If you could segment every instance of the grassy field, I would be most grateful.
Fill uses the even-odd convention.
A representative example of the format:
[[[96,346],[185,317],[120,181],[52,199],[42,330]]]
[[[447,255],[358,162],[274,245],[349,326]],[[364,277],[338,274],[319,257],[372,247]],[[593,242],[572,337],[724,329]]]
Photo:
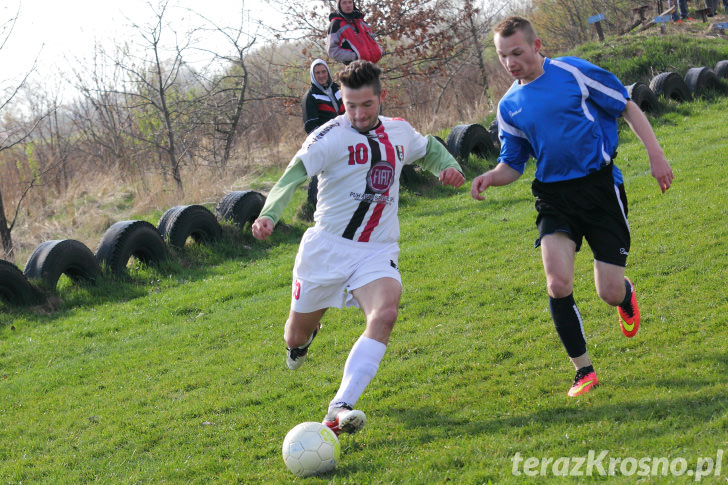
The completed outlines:
[[[717,62],[728,58],[728,43],[722,38],[705,35],[706,27],[702,22],[688,22],[683,24],[670,23],[668,29],[678,31],[669,35],[660,35],[657,30],[652,31],[638,42],[631,36],[609,38],[608,42],[591,42],[580,45],[567,54],[589,59],[588,60],[614,73],[626,85],[639,81],[648,84],[657,73],[669,71],[685,74],[689,68],[704,66],[714,68]]]
[[[404,192],[401,203],[403,295],[398,323],[379,373],[358,403],[370,421],[360,435],[342,437],[342,461],[333,473],[306,481],[313,483],[470,483],[539,481],[694,482],[696,470],[707,473],[702,482],[726,482],[728,457],[723,458],[720,474],[710,466],[728,446],[727,328],[728,226],[725,121],[728,99],[672,105],[653,124],[675,172],[674,186],[663,196],[650,174],[644,150],[628,129],[623,130],[618,162],[626,176],[633,241],[627,272],[635,282],[643,315],[640,333],[629,341],[620,333],[616,310],[600,302],[595,294],[590,250],[577,256],[575,291],[601,387],[576,400],[565,396],[574,373],[550,320],[539,251],[533,249],[535,213],[530,189],[533,167],[514,185],[489,190],[482,204],[471,199],[468,188]],[[212,247],[189,247],[161,269],[133,268],[128,279],[80,288],[63,279],[53,308],[23,310],[0,306],[0,477],[2,483],[211,483],[299,483],[284,467],[279,450],[286,431],[301,421],[319,421],[338,386],[347,353],[364,328],[359,310],[329,310],[305,366],[295,373],[285,368],[282,326],[288,311],[291,266],[304,225],[290,222],[305,193],[301,191],[284,216],[286,222],[268,243],[260,243],[228,226],[225,241]],[[600,458],[599,466],[575,468],[580,458]],[[469,168],[468,180],[479,172]]]

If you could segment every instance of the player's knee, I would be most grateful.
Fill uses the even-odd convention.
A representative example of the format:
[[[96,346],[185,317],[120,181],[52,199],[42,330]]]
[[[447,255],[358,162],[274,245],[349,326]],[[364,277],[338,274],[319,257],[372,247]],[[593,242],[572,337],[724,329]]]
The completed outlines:
[[[370,317],[371,322],[380,326],[392,328],[397,319],[398,315],[398,309],[396,306],[392,305],[375,310]]]
[[[549,295],[554,298],[561,298],[565,297],[569,295],[573,292],[573,286],[571,282],[567,280],[558,278],[549,278],[547,284],[547,290]]]
[[[606,303],[612,306],[616,306],[620,304],[624,300],[625,294],[625,289],[622,283],[621,285],[611,285],[607,287],[600,287],[597,292],[599,297]]]
[[[292,348],[298,347],[304,345],[308,340],[311,336],[305,330],[298,328],[294,325],[291,325],[290,319],[286,324],[284,335],[284,339],[287,347]]]
[[[288,329],[286,329],[284,333],[284,340],[287,347],[292,348],[298,347],[300,344],[295,332],[293,332]]]

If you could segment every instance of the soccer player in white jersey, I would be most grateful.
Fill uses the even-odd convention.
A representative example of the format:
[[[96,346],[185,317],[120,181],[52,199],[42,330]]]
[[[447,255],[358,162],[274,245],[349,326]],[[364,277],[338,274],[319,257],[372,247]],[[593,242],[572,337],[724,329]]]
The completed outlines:
[[[516,80],[498,104],[498,121],[501,150],[497,167],[473,179],[471,194],[476,200],[483,200],[481,193],[489,187],[510,184],[520,177],[530,156],[536,158],[536,171],[531,190],[536,197],[538,237],[535,245],[540,247],[545,271],[550,310],[557,332],[577,372],[568,395],[574,397],[589,391],[599,382],[587,350],[581,317],[573,297],[574,259],[585,237],[594,255],[594,278],[598,296],[610,306],[617,306],[620,326],[625,336],[634,337],[639,326],[640,316],[633,284],[625,275],[626,260],[630,246],[630,232],[627,220],[627,201],[621,173],[614,164],[618,143],[617,120],[621,115],[646,148],[652,175],[664,193],[672,183],[673,173],[647,119],[638,106],[629,99],[626,89],[614,75],[582,59],[571,57],[549,59],[540,54],[541,42],[529,21],[521,17],[508,17],[495,28],[494,43],[501,63]]]
[[[457,162],[434,137],[421,135],[406,120],[379,116],[384,93],[380,81],[381,68],[362,60],[350,63],[340,75],[341,89],[346,112],[313,131],[295,155],[282,176],[271,190],[259,217],[252,226],[253,236],[263,241],[269,236],[297,187],[312,176],[319,176],[318,200],[314,217],[315,225],[304,233],[294,265],[291,307],[284,334],[287,347],[287,366],[293,370],[300,367],[320,326],[320,321],[328,307],[360,306],[366,316],[366,329],[352,348],[345,364],[341,386],[330,404],[323,422],[336,433],[354,433],[364,426],[366,418],[362,411],[353,409],[357,401],[377,371],[397,317],[401,291],[401,278],[398,270],[399,240],[398,207],[399,178],[403,165],[415,162],[439,176],[442,184],[460,187],[465,179]]]

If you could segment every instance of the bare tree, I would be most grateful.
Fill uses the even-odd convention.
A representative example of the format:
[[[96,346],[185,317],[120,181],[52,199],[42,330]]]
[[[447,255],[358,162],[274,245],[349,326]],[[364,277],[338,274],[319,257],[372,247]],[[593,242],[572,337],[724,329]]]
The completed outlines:
[[[444,59],[436,76],[432,76],[431,81],[441,89],[437,95],[434,113],[438,112],[447,93],[457,81],[457,77],[465,77],[475,83],[479,88],[479,93],[471,90],[468,94],[469,97],[477,99],[481,97],[488,101],[489,80],[487,63],[483,52],[492,45],[487,37],[490,32],[494,22],[502,12],[513,7],[512,2],[504,2],[497,5],[492,5],[488,11],[474,6],[473,0],[464,0],[461,4],[454,6],[450,17],[461,20],[454,22],[453,33],[454,38],[452,55],[448,58]]]
[[[37,194],[45,206],[47,196],[60,195],[65,191],[72,176],[69,163],[74,147],[73,127],[69,113],[62,103],[60,85],[50,85],[47,80],[43,83],[35,82],[28,83],[23,90],[27,116],[26,124],[36,127],[21,144],[25,157],[25,162],[18,161],[18,166],[25,165],[26,171],[26,179],[36,178],[36,183],[49,188]]]
[[[2,122],[0,126],[0,155],[25,141],[30,135],[37,125],[25,123],[18,118],[12,116],[9,112],[14,101],[32,73],[35,69],[35,62],[22,79],[18,82],[0,88],[0,115],[2,115]],[[3,188],[0,184],[0,238],[5,256],[12,260],[14,256],[14,250],[12,238],[12,231],[16,223],[22,202],[34,185],[36,180],[34,177],[23,190],[16,203],[13,216],[9,220],[6,215],[2,192]],[[18,12],[14,16],[0,25],[0,52],[6,45],[18,18]]]
[[[408,111],[408,117],[417,116],[425,117],[440,113],[443,106],[463,117],[475,115],[469,109],[485,100],[485,106],[490,106],[488,72],[492,70],[484,53],[490,44],[489,33],[495,20],[528,2],[524,0],[508,0],[501,2],[476,2],[472,0],[360,0],[357,4],[376,35],[377,41],[385,47],[385,55],[378,63],[383,69],[389,85],[388,106],[395,111],[403,109]],[[336,8],[335,0],[268,0],[280,9],[286,21],[283,28],[276,33],[279,39],[300,41],[303,53],[308,57],[300,60],[297,67],[300,72],[312,56],[325,57],[325,43],[330,11]]]
[[[14,254],[14,250],[12,238],[12,231],[15,225],[22,202],[32,187],[35,180],[34,178],[29,185],[24,189],[16,204],[15,210],[12,218],[8,219],[5,212],[5,208],[2,191],[2,187],[0,187],[0,238],[6,258],[13,260]],[[24,129],[7,127],[3,127],[0,142],[0,154],[5,151],[10,149],[19,144],[29,135]]]
[[[77,60],[76,67],[73,71],[74,79],[73,84],[82,97],[75,100],[72,107],[72,119],[77,133],[84,142],[79,148],[82,152],[89,166],[104,169],[117,168],[122,177],[141,176],[144,168],[139,162],[144,157],[140,152],[144,151],[135,145],[134,138],[128,135],[135,131],[134,113],[124,107],[124,96],[120,94],[121,70],[117,64],[105,62],[110,57],[101,45],[96,44],[93,58],[89,60]]]
[[[377,36],[377,41],[384,46],[385,54],[379,63],[384,69],[390,79],[426,74],[436,70],[440,60],[448,55],[452,48],[452,24],[447,16],[453,0],[361,0],[357,5]],[[308,56],[324,57],[327,31],[329,24],[329,15],[336,7],[335,0],[268,0],[281,11],[284,19],[282,28],[270,27],[277,39],[303,43],[302,51]]]
[[[166,160],[161,166],[170,174],[176,185],[179,197],[183,198],[184,190],[180,169],[183,159],[186,154],[184,140],[192,126],[184,124],[189,121],[188,104],[185,99],[183,80],[189,80],[192,76],[184,76],[187,69],[183,56],[184,51],[189,48],[193,38],[193,33],[189,32],[182,35],[182,39],[166,21],[165,16],[169,1],[164,1],[156,7],[148,4],[154,15],[153,23],[145,25],[133,25],[142,38],[145,56],[141,57],[127,49],[117,53],[116,65],[126,74],[128,88],[114,94],[121,95],[125,103],[125,108],[134,112],[137,118],[138,130],[129,134],[155,147]],[[163,35],[169,33],[175,37],[175,46],[168,58],[162,41]]]
[[[249,95],[249,76],[247,58],[257,39],[256,35],[246,32],[246,25],[250,28],[250,22],[244,7],[244,2],[241,2],[240,19],[237,27],[222,27],[203,15],[198,14],[210,26],[200,31],[220,35],[226,40],[232,52],[228,55],[204,49],[214,59],[208,67],[221,64],[223,68],[208,75],[209,69],[199,73],[200,80],[199,84],[203,92],[200,98],[200,107],[204,110],[202,122],[210,139],[209,150],[213,162],[224,169],[229,161],[237,137],[254,122],[255,116],[246,112],[246,105],[250,104]]]

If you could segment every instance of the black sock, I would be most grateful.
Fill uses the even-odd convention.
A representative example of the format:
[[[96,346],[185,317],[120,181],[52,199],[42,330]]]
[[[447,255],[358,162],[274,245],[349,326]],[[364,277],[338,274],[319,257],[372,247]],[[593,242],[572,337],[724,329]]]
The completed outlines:
[[[577,373],[583,376],[595,371],[594,370],[593,365],[589,365],[581,368],[577,370]]]
[[[623,302],[619,304],[620,307],[631,314],[632,314],[632,307],[631,303],[632,293],[632,286],[625,277],[624,284],[625,282],[626,293]]]
[[[570,358],[578,357],[586,353],[586,343],[582,328],[582,320],[572,294],[566,297],[560,298],[555,298],[549,297],[549,304],[553,321],[557,332]]]

